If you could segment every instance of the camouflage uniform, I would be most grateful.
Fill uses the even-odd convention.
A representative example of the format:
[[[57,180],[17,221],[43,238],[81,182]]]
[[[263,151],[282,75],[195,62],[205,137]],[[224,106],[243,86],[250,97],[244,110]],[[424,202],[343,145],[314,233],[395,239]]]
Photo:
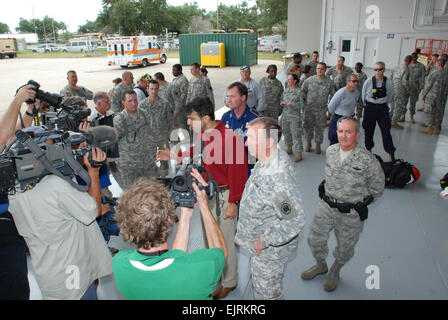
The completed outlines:
[[[188,91],[187,98],[186,102],[187,104],[193,100],[198,97],[204,97],[204,96],[209,98],[213,105],[214,108],[215,106],[215,101],[212,87],[210,81],[208,77],[200,76],[198,77],[193,77],[190,79]]]
[[[439,122],[437,118],[439,114],[439,108],[445,96],[446,90],[446,81],[444,73],[444,70],[436,70],[429,75],[426,79],[424,88],[422,92],[422,97],[424,97],[424,110],[426,117],[426,125],[429,127],[433,127],[437,126]]]
[[[336,67],[336,66],[329,68],[326,72],[326,76],[333,80],[333,81],[335,85],[335,89],[336,91],[340,89],[341,88],[346,86],[347,80],[349,77],[353,72],[353,70],[349,67],[344,65],[344,70],[342,73],[338,73]]]
[[[124,98],[124,92],[128,90],[134,90],[134,83],[131,83],[131,84],[127,86],[122,83],[121,83],[111,89],[109,95],[110,93],[111,103],[111,109],[114,113],[118,113],[124,110],[124,106],[122,105],[122,101]]]
[[[311,61],[306,64],[311,66],[311,76],[314,75],[316,75],[316,70],[318,62],[315,62]]]
[[[319,80],[317,75],[309,78],[304,82],[302,89],[302,97],[304,112],[303,126],[307,142],[311,142],[314,137],[317,145],[323,143],[323,133],[326,126],[326,112],[325,108],[328,104],[329,99],[335,94],[335,85],[330,79],[326,77],[322,80]]]
[[[159,91],[158,93],[159,97],[163,99],[169,103],[170,109],[173,114],[175,110],[174,94],[173,87],[170,83],[166,82],[165,83],[165,84],[159,86]]]
[[[292,107],[283,106],[283,111],[280,125],[281,125],[283,134],[285,139],[285,143],[287,147],[293,146],[293,150],[296,150],[296,152],[303,152],[302,131],[302,109],[301,90],[297,87],[292,90],[288,86],[283,94],[282,98],[282,102],[288,103],[292,103]]]
[[[422,63],[418,62],[415,64],[410,63],[409,68],[410,75],[409,78],[409,86],[411,91],[410,96],[409,103],[410,105],[409,110],[411,115],[415,115],[415,110],[416,104],[418,100],[419,95],[418,90],[423,89],[425,81],[425,77],[426,69]],[[407,111],[405,107],[404,115]]]
[[[165,145],[169,146],[170,134],[173,128],[173,119],[171,107],[167,101],[159,97],[159,98],[154,104],[147,98],[142,101],[139,107],[147,112],[150,130],[149,139],[147,142],[147,146],[150,150],[150,155],[154,154],[154,157],[148,156],[146,161],[152,161],[148,159],[155,159],[157,148],[163,149],[164,144]],[[160,168],[157,169],[158,176],[166,176],[168,173],[168,162],[163,161]]]
[[[384,173],[379,162],[372,153],[368,152],[365,148],[358,145],[352,150],[350,155],[341,163],[340,158],[340,145],[336,144],[329,147],[326,153],[325,182],[325,193],[333,202],[350,203],[356,203],[363,200],[370,195],[376,200],[381,196],[384,190],[385,180]],[[328,254],[328,248],[327,243],[331,230],[335,230],[337,245],[333,253],[336,262],[343,265],[354,255],[354,248],[359,239],[359,235],[363,229],[363,224],[356,210],[351,209],[349,213],[341,213],[337,208],[332,208],[321,199],[309,231],[308,242],[314,257],[318,263],[324,262]]]
[[[119,130],[118,139],[120,156],[116,161],[121,177],[123,185],[120,185],[123,190],[127,189],[140,178],[145,178],[157,175],[157,168],[154,161],[156,154],[156,149],[150,145],[151,137],[150,123],[147,111],[138,108],[135,114],[129,114],[124,110],[114,117],[114,125]]]
[[[441,93],[441,98],[438,105],[437,110],[436,120],[436,124],[439,128],[440,129],[443,119],[447,101],[448,95],[448,62],[447,62],[444,67],[443,71],[444,77],[444,92]]]
[[[67,85],[60,91],[60,95],[64,97],[79,96],[85,99],[86,100],[92,100],[94,95],[93,92],[84,87],[80,86],[78,86],[78,90],[76,90]]]
[[[171,82],[173,92],[175,108],[174,112],[178,113],[178,117],[175,119],[174,124],[175,128],[181,128],[188,129],[187,120],[186,109],[185,111],[186,102],[189,86],[189,82],[183,73],[173,79],[172,84]]]
[[[406,111],[406,105],[409,98],[409,89],[410,91],[409,83],[410,73],[409,69],[406,65],[402,64],[393,71],[392,77],[394,88],[393,105],[389,113],[391,116],[392,122],[398,122],[400,118]]]
[[[283,92],[284,91],[283,86],[280,81],[276,78],[272,80],[266,77],[260,81],[260,85],[264,99],[264,109],[261,114],[264,116],[273,118],[277,120],[282,110],[280,104]]]
[[[357,76],[359,81],[358,84],[357,89],[361,97],[362,91],[362,89],[364,84],[367,79],[367,75],[364,72],[358,73],[355,71],[352,73]],[[358,103],[356,107],[356,116],[359,120],[362,116],[364,107],[362,99],[359,99]]]
[[[235,239],[235,243],[242,249],[247,250],[251,256],[251,275],[256,299],[283,299],[282,281],[288,257],[296,251],[298,246],[298,235],[305,223],[304,213],[301,196],[298,191],[295,171],[292,162],[284,151],[278,149],[278,152],[270,157],[266,163],[257,162],[246,184],[240,204],[239,217]],[[260,237],[264,247],[259,256],[255,253],[253,240]]]
[[[287,65],[286,70],[287,75],[289,75],[292,73],[289,71],[292,66],[296,65],[300,66],[302,71],[304,70],[304,65],[302,63],[298,64],[297,64],[293,61],[292,61]]]

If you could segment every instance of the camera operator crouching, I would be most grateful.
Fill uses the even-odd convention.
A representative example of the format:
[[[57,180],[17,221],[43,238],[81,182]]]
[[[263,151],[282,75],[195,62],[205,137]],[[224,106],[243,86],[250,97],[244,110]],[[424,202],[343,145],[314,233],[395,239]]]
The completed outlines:
[[[99,167],[92,166],[88,159],[91,152],[92,163],[105,161],[106,155],[100,148],[92,148],[90,152],[84,154],[82,162],[86,167],[91,180],[87,193],[79,191],[65,180],[54,174],[44,176],[33,188],[10,196],[10,211],[16,224],[18,231],[24,238],[29,249],[36,278],[44,299],[97,299],[95,281],[100,278],[111,273],[111,255],[105,243],[97,223],[92,223],[101,213],[101,197],[99,179]],[[37,143],[42,143],[44,139],[47,146],[53,143],[53,136],[39,137],[39,127],[29,127],[22,131],[36,133],[37,138],[32,139]]]

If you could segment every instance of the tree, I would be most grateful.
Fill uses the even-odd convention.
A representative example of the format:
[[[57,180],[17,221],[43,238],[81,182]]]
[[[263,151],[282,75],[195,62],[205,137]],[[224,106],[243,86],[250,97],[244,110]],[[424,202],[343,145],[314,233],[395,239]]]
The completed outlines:
[[[58,31],[67,31],[67,28],[64,22],[57,22],[52,18],[45,16],[42,20],[38,19],[34,19],[27,20],[20,17],[19,25],[16,29],[16,31],[24,33],[37,33],[40,39],[49,40],[49,39],[58,40]],[[54,34],[52,33],[54,28]]]
[[[86,21],[86,23],[84,25],[80,25],[78,29],[78,33],[92,33],[99,32],[100,29],[97,22],[95,21]]]
[[[243,1],[241,4],[228,6],[219,3],[218,12],[210,12],[208,16],[211,21],[211,23],[214,27],[225,30],[227,32],[235,32],[236,29],[241,28],[246,28],[253,29],[255,32],[258,28],[258,14],[256,6],[249,8],[247,2]],[[219,18],[219,26],[216,26],[217,14]]]
[[[10,30],[8,25],[4,23],[0,22],[0,33],[10,33]]]
[[[260,12],[260,17],[259,21],[260,25],[264,30],[265,34],[271,34],[276,31],[282,34],[286,34],[287,28],[288,6],[288,0],[256,0],[256,3]],[[273,29],[274,25],[276,27],[274,31]]]

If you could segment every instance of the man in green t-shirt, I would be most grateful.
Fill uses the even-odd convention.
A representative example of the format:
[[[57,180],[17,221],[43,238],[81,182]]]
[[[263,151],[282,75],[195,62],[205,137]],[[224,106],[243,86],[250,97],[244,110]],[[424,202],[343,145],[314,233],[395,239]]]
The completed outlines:
[[[119,252],[113,259],[112,264],[114,274],[119,291],[126,299],[143,300],[155,299],[160,300],[197,300],[212,299],[211,294],[214,288],[219,282],[227,255],[227,249],[223,235],[209,208],[206,192],[193,183],[202,217],[209,248],[197,250],[191,253],[187,253],[190,226],[190,222],[194,209],[181,207],[177,231],[170,251],[167,240],[173,225],[178,219],[169,191],[160,183],[152,179],[141,179],[133,185],[121,195],[115,217],[124,240],[136,245],[139,249]],[[191,175],[204,186],[208,186],[200,173],[194,168]]]

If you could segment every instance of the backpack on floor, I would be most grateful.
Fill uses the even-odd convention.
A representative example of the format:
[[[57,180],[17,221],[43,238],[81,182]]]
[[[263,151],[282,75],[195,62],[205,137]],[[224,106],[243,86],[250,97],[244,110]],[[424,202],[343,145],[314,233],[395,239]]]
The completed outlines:
[[[375,155],[380,163],[385,175],[385,188],[404,188],[408,184],[414,184],[418,180],[420,176],[420,172],[416,167],[409,163],[401,159],[397,159],[393,161],[388,162],[384,162],[380,156]]]

